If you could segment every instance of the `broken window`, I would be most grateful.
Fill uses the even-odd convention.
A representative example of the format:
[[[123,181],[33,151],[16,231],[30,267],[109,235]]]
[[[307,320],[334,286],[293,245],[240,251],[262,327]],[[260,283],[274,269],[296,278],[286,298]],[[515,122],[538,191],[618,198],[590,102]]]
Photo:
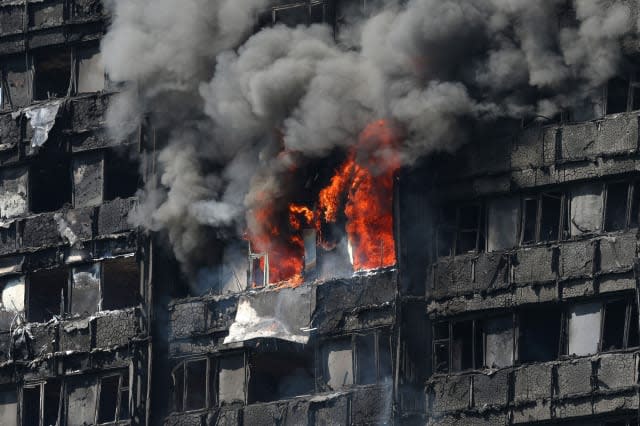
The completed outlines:
[[[491,251],[508,249],[516,246],[517,241],[518,223],[520,203],[519,198],[514,197],[508,198],[501,198],[491,201],[488,205],[488,211],[487,250]]]
[[[23,167],[17,168],[9,168],[3,169],[0,173],[1,184],[0,189],[0,217],[5,218],[11,218],[23,215],[27,212],[28,207],[27,203],[28,181],[27,169]]]
[[[67,95],[69,89],[71,78],[71,54],[69,49],[55,49],[47,48],[35,54],[33,58],[34,74],[34,100],[44,100],[57,97],[63,97]]]
[[[209,371],[210,360],[206,358],[190,360],[181,362],[172,372],[174,411],[178,412],[183,411],[189,411],[203,409],[209,406],[208,401],[210,376]]]
[[[437,246],[437,252],[439,256],[446,256],[454,253],[459,254],[482,250],[484,246],[483,222],[484,224],[483,210],[480,204],[472,204],[455,208],[453,207],[446,207],[441,210],[438,229]]]
[[[539,242],[550,242],[559,240],[565,236],[562,230],[564,229],[563,217],[564,207],[564,195],[559,192],[546,192],[534,197],[524,197],[522,202],[521,241],[522,244],[529,244]]]
[[[31,103],[31,92],[29,82],[27,62],[24,55],[18,55],[16,56],[3,58],[3,65],[4,77],[6,84],[6,93],[4,93],[5,103],[10,105],[15,108],[25,107]]]
[[[354,384],[353,365],[353,356],[352,343],[350,338],[343,338],[326,342],[322,349],[323,369],[323,374],[325,381],[331,390],[335,390]]]
[[[18,408],[17,393],[15,389],[4,390],[0,389],[0,424],[8,426],[13,426],[18,424]]]
[[[25,281],[24,276],[9,276],[0,278],[0,288],[1,292],[0,309],[0,330],[9,330],[13,321],[18,314],[22,314],[24,311],[25,299]]]
[[[65,309],[65,301],[67,300],[68,274],[66,269],[62,268],[55,268],[57,269],[43,270],[31,273],[28,278],[28,302],[27,309],[28,318],[30,322],[45,322],[51,319],[55,315],[61,315]]]
[[[129,257],[106,260],[102,263],[102,310],[115,310],[135,306],[139,303],[140,273],[139,263],[134,256]]]
[[[380,332],[363,335],[357,335],[355,338],[355,344],[356,362],[355,366],[356,372],[356,383],[365,385],[385,382],[391,380],[392,368],[391,360],[390,337],[389,333]]]
[[[73,173],[73,204],[75,208],[88,207],[94,207],[99,205],[103,202],[104,180],[104,163],[103,156],[101,152],[92,151],[74,156],[72,161]]]
[[[595,183],[586,183],[575,188],[571,191],[570,210],[570,228],[571,236],[576,236],[586,233],[599,231],[602,227],[603,206],[602,191],[602,185]]]
[[[219,405],[230,404],[236,402],[244,402],[245,374],[244,354],[232,355],[218,358],[217,389],[217,399]]]
[[[70,204],[72,196],[71,173],[70,163],[68,158],[45,155],[40,157],[31,165],[29,176],[30,191],[29,196],[31,211],[35,213],[48,212],[58,210],[66,204]]]
[[[57,380],[50,380],[46,382],[34,384],[28,384],[23,387],[22,396],[23,401],[21,409],[22,426],[41,425],[54,425],[58,424],[61,416],[61,382]]]
[[[558,307],[546,306],[542,308],[525,309],[521,311],[518,316],[519,324],[519,361],[524,363],[531,362],[544,362],[557,359],[560,352],[560,341],[562,318],[562,310]]]
[[[484,347],[485,345],[484,356],[484,360],[483,365],[492,368],[500,368],[513,365],[513,351],[514,347],[513,336],[513,320],[512,316],[504,316],[485,320],[483,325],[483,329],[485,336]]]
[[[69,379],[66,384],[67,418],[67,426],[82,426],[95,423],[96,410],[97,406],[97,379],[93,377],[76,376]]]
[[[540,208],[540,241],[548,242],[560,240],[560,235],[562,212],[562,205],[563,195],[560,193],[542,193],[540,200],[541,205]]]
[[[602,303],[587,303],[580,304],[570,307],[568,317],[568,355],[587,355],[597,353],[600,341],[600,337],[602,310]]]
[[[449,322],[438,322],[433,327],[433,369],[435,373],[449,373],[449,360],[450,338]]]
[[[505,316],[480,320],[468,320],[437,323],[434,327],[434,372],[454,372],[485,367],[498,368],[513,364],[513,316]]]
[[[128,371],[120,374],[100,378],[98,412],[98,424],[114,422],[114,421],[125,420],[129,418],[129,398]]]
[[[77,93],[81,93],[98,92],[104,90],[105,86],[105,71],[100,50],[99,45],[92,45],[77,48],[75,52],[76,56]]]
[[[111,150],[106,152],[105,169],[104,173],[105,177],[104,200],[113,200],[117,198],[128,198],[134,196],[136,192],[142,185],[139,169],[139,159],[132,157],[132,153],[120,153]]]
[[[606,351],[629,348],[638,346],[638,323],[637,304],[633,298],[613,300],[604,303],[603,314],[603,323],[601,341],[601,350]]]
[[[605,195],[606,199],[605,208],[605,231],[616,231],[625,229],[627,222],[627,211],[629,191],[629,184],[626,182],[607,183]]]
[[[259,352],[250,354],[249,365],[248,402],[268,402],[311,393],[314,388],[313,357],[311,351],[306,348],[294,346],[289,349],[278,348],[278,352]]]
[[[628,104],[630,85],[629,78],[618,76],[613,78],[608,82],[607,89],[607,93],[606,114],[612,114],[626,112]]]
[[[70,300],[70,313],[82,315],[92,314],[100,310],[100,263],[85,265],[79,265],[72,268],[72,288]]]

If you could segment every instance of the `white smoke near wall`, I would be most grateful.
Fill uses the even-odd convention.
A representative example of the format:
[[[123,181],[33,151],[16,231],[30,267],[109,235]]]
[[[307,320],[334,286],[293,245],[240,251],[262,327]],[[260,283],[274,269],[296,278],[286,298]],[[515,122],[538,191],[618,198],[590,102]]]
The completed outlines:
[[[419,0],[378,2],[381,6],[363,16],[355,5],[338,14],[341,24],[336,35],[329,25],[265,28],[251,36],[259,13],[269,8],[270,0],[110,0],[113,22],[101,46],[111,79],[136,82],[112,107],[108,117],[112,129],[122,131],[121,121],[149,114],[154,125],[163,131],[167,139],[158,155],[161,184],[145,188],[140,208],[130,216],[136,224],[168,233],[176,255],[191,274],[200,268],[195,253],[208,246],[203,228],[233,228],[239,235],[247,228],[265,226],[251,216],[251,208],[279,197],[287,184],[282,173],[300,157],[323,158],[336,148],[351,146],[368,123],[383,117],[403,127],[406,137],[400,153],[407,166],[435,151],[454,151],[469,140],[469,129],[502,118],[523,118],[538,115],[550,116],[559,111],[583,103],[585,96],[601,86],[618,71],[623,60],[622,40],[636,33],[637,21],[626,1],[583,0],[534,2],[527,0]]]

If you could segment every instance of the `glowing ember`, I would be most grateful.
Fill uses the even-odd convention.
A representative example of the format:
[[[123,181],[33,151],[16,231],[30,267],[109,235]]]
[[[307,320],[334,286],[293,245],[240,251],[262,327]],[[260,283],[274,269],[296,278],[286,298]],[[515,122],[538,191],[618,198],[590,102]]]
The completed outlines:
[[[349,152],[346,159],[332,177],[329,184],[318,193],[317,212],[306,206],[293,203],[288,204],[288,223],[284,224],[272,204],[268,203],[264,207],[252,212],[252,217],[264,231],[250,237],[254,251],[269,254],[269,274],[271,283],[294,286],[302,283],[304,244],[301,234],[302,228],[312,226],[320,233],[323,223],[336,223],[341,216],[346,220],[345,230],[348,238],[350,255],[354,270],[375,269],[395,265],[396,259],[393,226],[393,199],[394,177],[400,163],[395,147],[399,139],[398,130],[383,119],[368,125],[360,135],[358,142]],[[264,268],[264,261],[259,267]]]

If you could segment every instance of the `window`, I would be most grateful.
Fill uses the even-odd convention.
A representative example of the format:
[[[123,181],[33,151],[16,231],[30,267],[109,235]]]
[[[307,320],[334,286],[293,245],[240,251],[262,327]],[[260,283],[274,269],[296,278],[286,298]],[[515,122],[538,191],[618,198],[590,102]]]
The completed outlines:
[[[105,165],[105,200],[113,200],[117,198],[128,198],[134,196],[138,188],[142,186],[139,170],[139,163],[138,158],[132,158],[130,154],[123,153],[119,154],[114,151],[107,151]]]
[[[354,384],[363,385],[388,382],[392,380],[393,369],[391,347],[391,336],[386,330],[378,330],[369,333],[340,338],[328,341],[323,344],[321,353],[322,359],[322,371],[325,382],[330,390],[336,390]]]
[[[248,403],[274,401],[311,393],[314,388],[313,355],[311,351],[306,348],[297,346],[289,348],[283,348],[279,342],[278,352],[258,352],[250,354],[248,366],[249,368]]]
[[[97,424],[107,423],[121,420],[125,420],[129,418],[129,394],[128,371],[121,374],[103,377],[100,379],[97,420]]]
[[[310,25],[316,23],[322,23],[327,21],[327,6],[326,1],[314,0],[310,2],[300,1],[285,5],[277,6],[271,9],[270,13],[262,16],[260,20],[260,27],[271,25],[281,24],[292,27],[299,25]]]
[[[34,213],[48,212],[58,210],[66,204],[70,204],[72,196],[72,187],[71,166],[68,158],[56,156],[42,155],[32,164],[29,174],[30,191],[29,196],[31,211]]]
[[[72,161],[73,173],[73,204],[75,208],[92,207],[99,206],[103,200],[104,174],[104,162],[102,152],[90,151],[74,156]]]
[[[77,85],[77,93],[99,92],[105,89],[105,72],[99,45],[82,46],[76,49]]]
[[[28,384],[24,386],[22,393],[23,400],[21,413],[23,426],[42,425],[57,425],[60,418],[61,386],[60,382],[56,380],[52,380],[46,382],[34,384]]]
[[[246,379],[244,353],[235,353],[214,358],[202,358],[182,361],[171,371],[172,391],[172,411],[177,412],[199,410],[218,405],[222,405],[245,401],[245,383]]]
[[[593,183],[586,183],[576,187],[571,191],[570,208],[570,228],[571,236],[577,236],[593,232],[600,231],[602,227],[603,205],[602,191],[603,189],[601,184]]]
[[[94,263],[96,264],[80,265],[73,267],[71,278],[72,290],[70,296],[70,313],[77,314],[81,315],[92,314],[100,310],[100,263]]]
[[[628,104],[630,84],[628,77],[617,76],[613,78],[608,82],[607,89],[607,93],[606,114],[612,114],[626,112]]]
[[[8,389],[4,390],[0,390],[0,424],[10,426],[18,424],[18,408],[17,393],[15,389]]]
[[[25,280],[24,276],[5,276],[0,279],[0,330],[9,330],[13,321],[17,313],[24,314],[25,296]]]
[[[606,199],[605,206],[605,231],[616,231],[625,229],[627,224],[627,216],[629,192],[629,184],[626,182],[614,182],[606,185],[606,190],[605,195]]]
[[[68,274],[67,270],[63,268],[55,268],[57,269],[43,270],[31,273],[28,278],[28,311],[27,313],[29,322],[45,322],[51,319],[55,315],[61,315],[65,310],[65,301],[67,300]]]
[[[34,72],[34,100],[44,100],[57,97],[64,97],[68,92],[71,79],[71,54],[69,49],[53,49],[47,48],[35,54],[33,58]]]
[[[608,351],[639,346],[637,306],[633,297],[621,299],[614,299],[603,302],[596,302],[574,305],[569,308],[567,315],[568,327],[566,353],[570,355],[587,355],[602,351]]]
[[[557,359],[560,352],[560,340],[562,320],[562,308],[551,306],[545,306],[522,310],[518,315],[519,325],[519,361],[523,363],[532,362],[544,362]]]
[[[140,297],[139,293],[140,283],[140,275],[139,264],[135,257],[129,257],[106,260],[102,264],[102,310],[115,310],[138,305]]]
[[[550,192],[548,193],[543,193],[533,197],[523,197],[522,205],[521,243],[526,244],[556,241],[565,237],[564,211],[565,199],[564,194],[557,192]]]
[[[95,424],[96,420],[98,378],[94,376],[71,376],[65,384],[66,394],[66,426],[82,426],[90,424]]]
[[[501,197],[488,203],[488,216],[487,243],[487,250],[491,251],[509,249],[515,247],[517,244],[518,226],[520,203],[519,197]]]
[[[503,316],[479,320],[467,320],[436,323],[433,330],[434,336],[434,371],[440,373],[452,372],[483,368],[483,367],[500,368],[513,364],[513,316]]]
[[[472,204],[458,207],[445,207],[440,212],[440,218],[437,234],[437,252],[439,256],[444,256],[479,251],[483,249],[485,244],[482,230],[484,222],[483,211],[480,204]]]

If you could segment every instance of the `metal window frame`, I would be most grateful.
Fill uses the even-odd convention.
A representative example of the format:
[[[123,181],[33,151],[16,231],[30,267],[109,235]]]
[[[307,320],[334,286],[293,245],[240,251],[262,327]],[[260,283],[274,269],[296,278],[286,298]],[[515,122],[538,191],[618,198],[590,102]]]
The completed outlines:
[[[121,405],[123,392],[129,392],[129,397],[127,401],[128,404],[131,397],[130,391],[130,382],[128,386],[123,386],[124,376],[129,374],[129,370],[122,370],[122,371],[106,374],[99,377],[97,381],[96,404],[94,422],[97,425],[103,425],[116,424],[124,419],[121,419],[122,408]],[[103,380],[114,377],[118,378],[116,394],[116,404],[115,419],[112,421],[99,423],[100,405],[100,401],[102,390],[102,384]]]

